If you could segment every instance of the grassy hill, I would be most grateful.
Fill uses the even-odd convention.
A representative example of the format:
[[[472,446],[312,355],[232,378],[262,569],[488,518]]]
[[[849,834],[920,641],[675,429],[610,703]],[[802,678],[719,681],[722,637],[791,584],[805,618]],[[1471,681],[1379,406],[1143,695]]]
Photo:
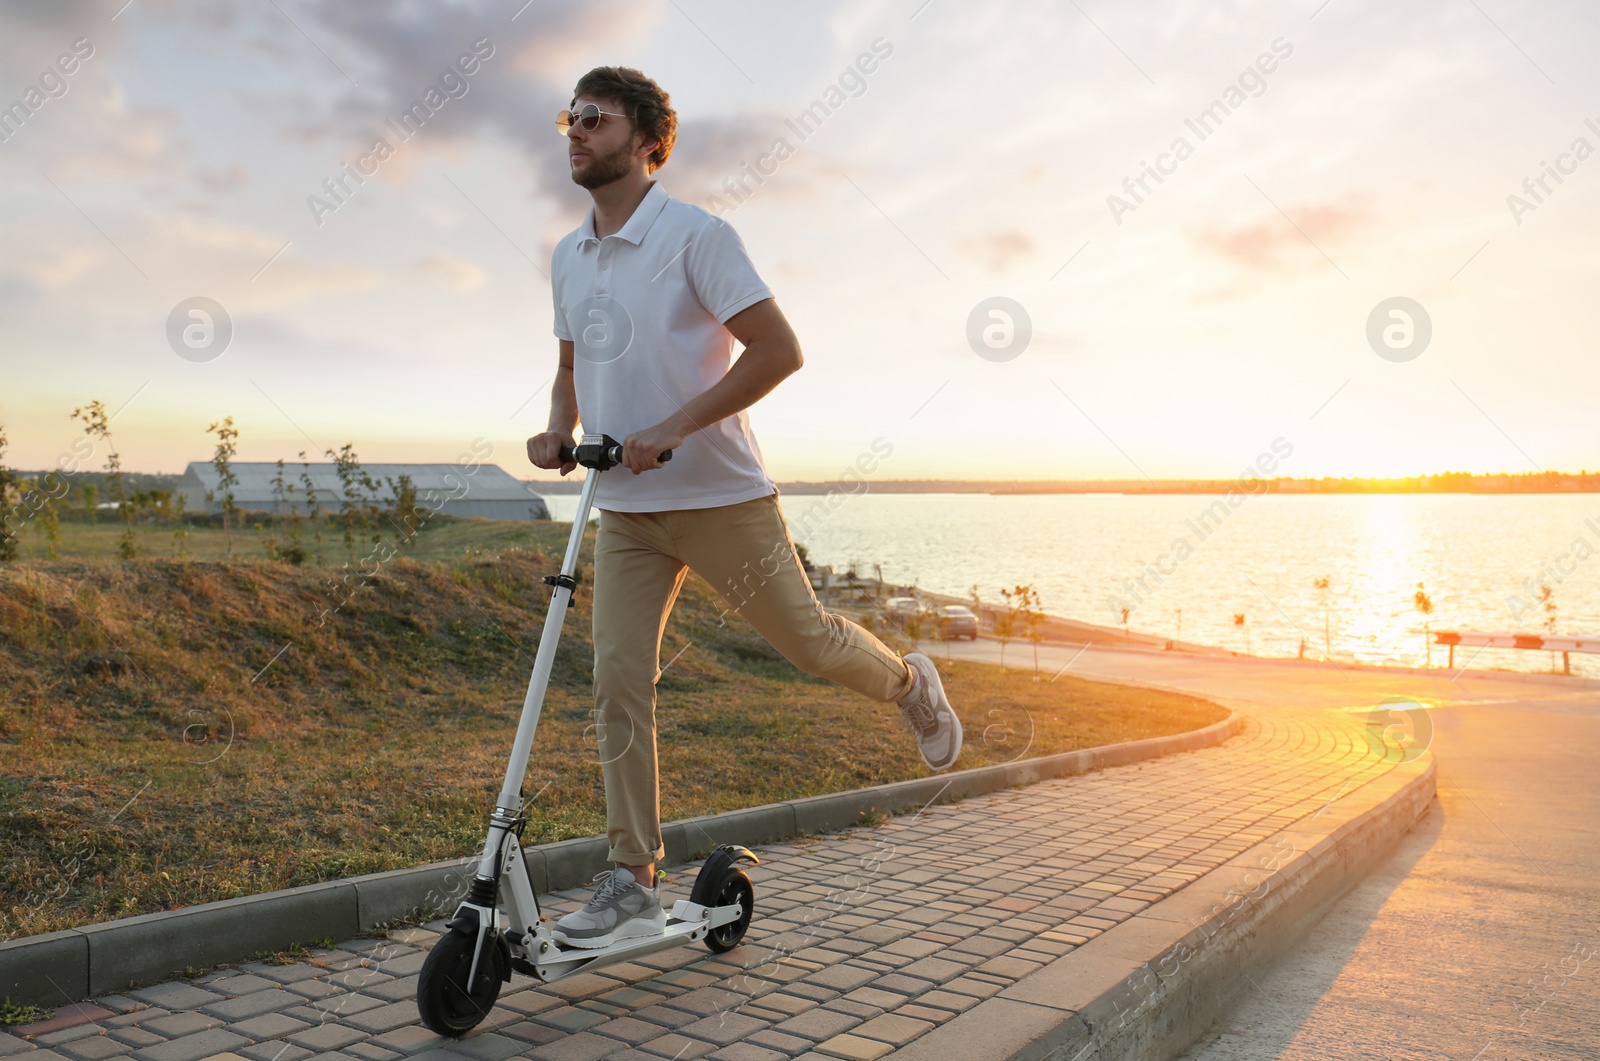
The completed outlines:
[[[0,921],[0,939],[475,852],[501,780],[548,596],[540,576],[556,570],[568,525],[440,519],[367,579],[335,566],[275,564],[236,534],[234,560],[221,559],[221,532],[197,527],[185,544],[188,558],[110,559],[117,528],[63,525],[63,559],[28,557],[0,568]],[[895,710],[802,674],[771,650],[698,579],[690,577],[668,628],[658,710],[664,819],[916,777],[926,772]],[[958,664],[948,667],[946,683],[968,729],[964,766],[1197,728],[1226,714],[1212,703],[1177,695]],[[589,720],[592,656],[588,591],[581,588],[562,643],[524,790],[533,798],[527,844],[604,832],[603,790]],[[344,554],[331,535],[325,559]]]

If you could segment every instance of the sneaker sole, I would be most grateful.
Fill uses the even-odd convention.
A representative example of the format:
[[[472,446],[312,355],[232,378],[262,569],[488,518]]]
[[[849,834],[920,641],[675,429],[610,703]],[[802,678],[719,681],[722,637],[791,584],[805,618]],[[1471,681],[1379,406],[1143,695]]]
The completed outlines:
[[[552,929],[552,938],[561,944],[582,949],[600,949],[628,939],[645,938],[662,934],[665,930],[667,918],[664,909],[657,914],[657,919],[633,918],[626,922],[603,937],[591,937],[582,939],[570,938],[560,929]]]

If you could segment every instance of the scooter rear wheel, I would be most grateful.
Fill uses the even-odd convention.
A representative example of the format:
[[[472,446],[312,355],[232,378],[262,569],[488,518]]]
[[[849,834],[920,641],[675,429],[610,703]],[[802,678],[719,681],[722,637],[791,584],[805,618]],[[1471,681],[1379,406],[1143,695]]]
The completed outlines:
[[[754,901],[753,885],[745,872],[737,867],[729,867],[721,881],[716,885],[710,906],[726,906],[738,903],[743,909],[737,920],[710,929],[705,939],[707,947],[718,954],[730,950],[741,942],[752,920]]]
[[[476,938],[460,931],[447,931],[435,944],[419,973],[417,1003],[423,1024],[439,1035],[459,1036],[473,1029],[487,1016],[497,1000],[505,975],[510,971],[506,942],[497,935],[487,941],[477,972],[476,982],[469,986],[468,981]]]

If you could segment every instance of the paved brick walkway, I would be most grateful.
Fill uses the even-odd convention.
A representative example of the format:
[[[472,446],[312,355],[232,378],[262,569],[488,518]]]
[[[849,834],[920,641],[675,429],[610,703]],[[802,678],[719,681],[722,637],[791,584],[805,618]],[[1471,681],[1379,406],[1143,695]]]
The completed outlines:
[[[441,922],[381,939],[355,938],[300,965],[254,963],[105,998],[75,1017],[83,1023],[26,1040],[0,1033],[0,1054],[21,1061],[101,1061],[126,1055],[138,1061],[303,1061],[314,1056],[329,1061],[495,1061],[514,1056],[562,1061],[691,1059],[880,1058],[1391,767],[1367,742],[1359,714],[1286,710],[1254,713],[1242,733],[1222,746],[944,805],[812,842],[767,846],[753,870],[758,912],[744,945],[719,957],[701,947],[681,948],[545,986],[515,974],[490,1017],[466,1040],[441,1039],[419,1026],[414,1001],[416,975]],[[584,891],[540,897],[548,916],[580,905]],[[693,870],[684,869],[666,885],[668,898],[686,897]]]

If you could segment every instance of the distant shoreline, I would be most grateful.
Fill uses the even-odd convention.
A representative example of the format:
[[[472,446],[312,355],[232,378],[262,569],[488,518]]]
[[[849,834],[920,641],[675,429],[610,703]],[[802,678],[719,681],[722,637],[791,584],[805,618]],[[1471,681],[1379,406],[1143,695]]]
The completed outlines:
[[[1169,495],[1221,495],[1229,493],[1273,493],[1291,496],[1385,494],[1539,494],[1600,493],[1600,473],[1551,473],[1479,475],[1451,474],[1395,479],[1354,479],[1350,478],[1242,480],[1047,480],[1025,481],[928,480],[870,480],[843,482],[794,481],[777,483],[780,493],[792,495],[818,495],[830,493],[1023,495],[1028,496],[1068,494]],[[582,480],[575,476],[562,480],[526,479],[536,491],[553,495],[578,494]]]

